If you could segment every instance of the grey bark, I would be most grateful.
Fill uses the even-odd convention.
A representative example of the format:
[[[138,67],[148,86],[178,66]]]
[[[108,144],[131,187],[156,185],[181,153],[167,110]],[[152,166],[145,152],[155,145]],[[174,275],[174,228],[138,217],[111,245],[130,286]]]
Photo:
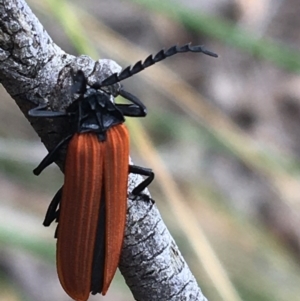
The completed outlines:
[[[113,73],[120,71],[120,67],[114,62],[110,60],[100,60],[95,62],[87,56],[81,56],[77,57],[67,54],[54,43],[30,9],[24,0],[0,0],[0,81],[7,91],[15,101],[43,142],[48,150],[52,149],[60,140],[69,134],[71,130],[68,121],[64,118],[51,119],[47,118],[29,118],[28,110],[38,105],[47,103],[49,108],[56,111],[64,110],[73,100],[70,90],[71,81],[71,71],[83,69],[90,83],[101,80]],[[163,222],[156,206],[150,202],[128,199],[127,223],[122,254],[119,267],[136,300],[150,301],[159,300],[198,300],[207,300],[203,295],[174,241]],[[142,179],[139,175],[129,175],[129,193]],[[63,172],[64,151],[56,163]]]

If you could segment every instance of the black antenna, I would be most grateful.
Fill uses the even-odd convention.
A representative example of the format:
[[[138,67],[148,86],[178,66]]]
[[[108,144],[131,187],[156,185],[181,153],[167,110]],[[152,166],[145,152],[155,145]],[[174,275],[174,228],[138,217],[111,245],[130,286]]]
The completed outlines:
[[[205,54],[214,57],[218,57],[218,55],[210,51],[205,49],[202,45],[191,46],[191,42],[180,47],[177,45],[171,47],[167,50],[162,50],[158,52],[155,56],[151,55],[146,58],[144,62],[138,61],[133,67],[129,66],[124,69],[120,74],[116,73],[111,75],[100,83],[93,85],[93,88],[100,88],[100,87],[112,85],[136,74],[156,63],[166,58],[174,55],[178,53],[191,52],[197,52]]]

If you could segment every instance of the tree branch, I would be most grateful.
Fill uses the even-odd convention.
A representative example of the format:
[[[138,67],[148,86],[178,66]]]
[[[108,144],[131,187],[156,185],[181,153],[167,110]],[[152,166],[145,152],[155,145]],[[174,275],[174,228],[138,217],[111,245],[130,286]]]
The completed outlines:
[[[28,110],[40,104],[47,104],[49,108],[56,111],[63,110],[73,101],[70,91],[71,79],[71,71],[83,70],[88,76],[88,80],[90,84],[103,79],[115,72],[119,72],[121,68],[114,62],[110,60],[100,60],[95,62],[87,56],[81,56],[77,57],[67,54],[54,43],[30,9],[24,0],[0,0],[0,81],[19,107],[40,137],[49,151],[63,138],[72,132],[66,118],[49,119],[45,118],[29,118]],[[127,223],[123,248],[120,264],[120,269],[136,300],[150,301],[161,300],[206,300],[181,255],[174,241],[167,230],[155,205],[150,202],[128,199]],[[129,175],[129,192],[143,179],[139,175]],[[57,163],[63,172],[64,152],[56,163]]]

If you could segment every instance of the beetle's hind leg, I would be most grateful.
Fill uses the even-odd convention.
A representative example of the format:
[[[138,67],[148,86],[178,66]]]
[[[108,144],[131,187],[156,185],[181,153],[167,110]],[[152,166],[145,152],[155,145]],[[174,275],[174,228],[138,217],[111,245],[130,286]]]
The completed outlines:
[[[63,187],[61,187],[55,195],[52,200],[47,210],[46,215],[44,220],[43,225],[47,227],[55,220],[58,221],[59,217],[59,211],[58,207],[60,203],[61,200]]]
[[[147,176],[147,178],[136,186],[132,191],[131,194],[134,196],[146,196],[150,201],[150,197],[147,195],[143,193],[143,190],[149,186],[153,180],[155,175],[151,169],[138,166],[134,165],[129,165],[129,173],[132,173],[144,176]]]

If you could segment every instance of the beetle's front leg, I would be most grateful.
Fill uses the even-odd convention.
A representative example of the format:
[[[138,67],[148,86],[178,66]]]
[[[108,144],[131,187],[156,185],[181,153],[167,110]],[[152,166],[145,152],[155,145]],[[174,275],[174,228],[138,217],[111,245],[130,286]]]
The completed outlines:
[[[31,117],[40,117],[49,118],[62,117],[68,115],[68,113],[64,112],[56,112],[47,110],[43,110],[47,107],[47,104],[42,104],[28,111],[28,115]]]

